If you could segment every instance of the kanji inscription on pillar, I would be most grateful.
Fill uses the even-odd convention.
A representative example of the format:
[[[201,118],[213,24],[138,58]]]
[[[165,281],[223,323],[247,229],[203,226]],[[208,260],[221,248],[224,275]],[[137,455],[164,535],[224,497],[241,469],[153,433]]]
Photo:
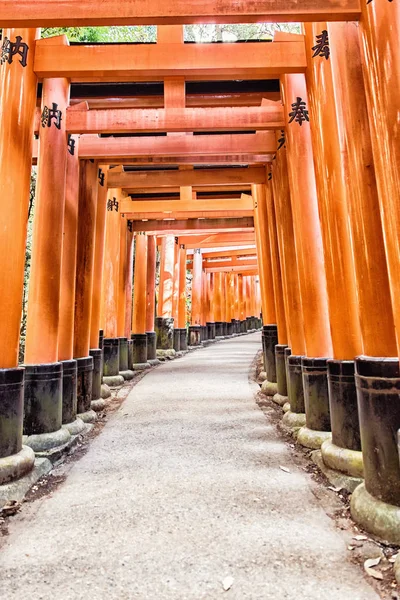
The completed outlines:
[[[101,167],[98,171],[98,177],[100,186],[104,187],[105,179],[105,174],[102,170]]]
[[[133,231],[133,222],[132,220],[128,220],[127,223],[127,228],[130,233],[134,232]]]
[[[316,45],[312,49],[314,52],[312,59],[319,56],[328,60],[330,55],[329,39],[327,30],[323,30],[320,35],[316,35]]]
[[[306,103],[301,97],[297,97],[296,102],[291,105],[293,111],[289,113],[289,124],[293,122],[297,122],[301,127],[304,121],[309,121],[309,113],[306,107]]]
[[[70,133],[68,136],[68,151],[73,157],[75,153],[75,150],[76,140],[73,139]]]
[[[51,127],[53,121],[57,129],[61,129],[62,111],[58,109],[58,103],[52,103],[52,107],[51,109],[46,106],[44,106],[41,117],[41,121],[42,127]]]
[[[279,151],[282,147],[286,147],[286,142],[285,131],[283,130],[281,130],[281,136],[278,140],[278,145],[277,150]]]
[[[112,197],[114,198],[108,200],[107,203],[107,211],[111,211],[115,210],[117,213],[119,210],[119,203],[115,197]]]
[[[19,56],[20,58],[19,62],[23,67],[27,67],[27,59],[29,48],[27,44],[23,42],[21,36],[17,36],[14,43],[9,38],[5,37],[2,45],[0,49],[0,64],[5,64],[3,63],[8,62],[8,64],[12,64],[15,56]]]

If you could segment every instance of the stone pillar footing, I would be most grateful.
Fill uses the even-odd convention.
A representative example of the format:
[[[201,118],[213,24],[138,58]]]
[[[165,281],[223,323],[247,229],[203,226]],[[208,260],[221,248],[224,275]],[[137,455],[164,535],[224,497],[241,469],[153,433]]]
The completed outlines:
[[[299,430],[297,440],[304,447],[316,450],[321,448],[322,444],[327,440],[331,441],[331,433],[324,431],[318,431],[309,429],[306,425]]]
[[[0,486],[11,481],[19,479],[28,473],[33,469],[35,461],[35,454],[32,448],[26,446],[22,446],[20,451],[16,453],[0,459]]]
[[[70,432],[66,429],[62,427],[59,430],[47,433],[39,434],[35,434],[28,436],[24,436],[23,440],[25,445],[30,447],[35,453],[41,453],[51,451],[67,445],[71,438]]]
[[[156,317],[155,322],[155,329],[157,337],[157,349],[167,350],[169,349],[173,349],[173,342],[174,320],[173,318]]]
[[[296,413],[289,410],[283,416],[282,423],[287,427],[293,431],[297,431],[301,428],[305,426],[306,421],[306,417],[305,413]]]
[[[156,332],[146,332],[147,342],[147,361],[154,360],[157,358],[156,352],[157,348],[157,336]],[[133,364],[133,359],[132,362]]]
[[[114,376],[103,377],[103,383],[111,388],[118,387],[123,385],[125,381],[123,376],[119,374]]]
[[[339,471],[351,477],[363,478],[364,474],[363,459],[362,452],[340,447],[336,445],[330,440],[326,440],[321,447],[321,454],[324,464],[331,469]]]
[[[76,416],[83,421],[85,423],[92,423],[96,421],[97,419],[97,415],[95,411],[94,410],[90,410],[83,413],[81,413]]]
[[[133,345],[132,351],[133,361],[132,365],[129,366],[131,369],[133,365],[146,363],[148,359],[147,344],[147,334],[145,333],[143,334],[132,334],[131,337]]]
[[[95,400],[92,400],[91,405],[91,410],[95,411],[96,412],[100,412],[104,410],[107,405],[106,401],[104,399],[100,398],[99,398]]]
[[[189,346],[199,346],[201,343],[201,326],[195,325],[189,327]]]
[[[378,537],[380,539],[390,544],[400,545],[400,506],[390,504],[376,498],[367,491],[365,483],[362,483],[356,488],[351,497],[351,515],[355,522],[367,531]]]
[[[63,424],[63,428],[67,430],[71,435],[71,436],[75,436],[78,435],[84,431],[85,431],[85,424],[80,418],[76,418],[73,422],[67,424]]]

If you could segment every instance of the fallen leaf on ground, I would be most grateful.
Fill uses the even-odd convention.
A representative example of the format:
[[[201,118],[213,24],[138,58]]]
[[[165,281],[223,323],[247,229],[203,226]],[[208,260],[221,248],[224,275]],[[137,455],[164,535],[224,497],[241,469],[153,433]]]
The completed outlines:
[[[234,579],[231,577],[226,577],[222,582],[222,586],[224,590],[225,591],[229,591],[231,588],[234,582]]]
[[[341,491],[344,488],[338,487],[329,486],[328,489],[332,491],[337,493]]]
[[[367,559],[364,563],[364,568],[367,574],[372,577],[376,579],[380,580],[384,579],[382,573],[371,567],[377,566],[380,562],[382,558],[378,557],[374,559]]]
[[[364,535],[355,535],[357,536],[353,536],[353,540],[354,539],[358,541],[364,541],[368,540],[368,537]]]
[[[290,473],[290,470],[288,468],[281,466],[280,465],[280,469],[285,472],[288,473]]]
[[[396,554],[392,556],[388,559],[390,563],[394,563],[399,555],[400,554]]]
[[[349,549],[347,550],[354,550],[355,548],[355,546],[348,545],[350,546],[346,547]]]

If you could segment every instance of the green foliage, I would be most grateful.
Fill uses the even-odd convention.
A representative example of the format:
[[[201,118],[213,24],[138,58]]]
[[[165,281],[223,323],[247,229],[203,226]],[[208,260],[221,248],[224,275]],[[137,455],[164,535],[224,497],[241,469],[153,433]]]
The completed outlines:
[[[71,28],[47,28],[42,30],[42,36],[43,38],[66,34],[70,42],[86,42],[91,43],[100,42],[107,43],[130,42],[156,42],[157,28],[154,26],[134,26],[116,27],[112,26],[110,27],[87,27],[79,28],[75,27]]]
[[[280,31],[295,33],[301,33],[299,23],[249,23],[247,24],[217,24],[189,25],[185,26],[185,41],[198,42],[233,41],[267,40],[272,39],[275,32]]]

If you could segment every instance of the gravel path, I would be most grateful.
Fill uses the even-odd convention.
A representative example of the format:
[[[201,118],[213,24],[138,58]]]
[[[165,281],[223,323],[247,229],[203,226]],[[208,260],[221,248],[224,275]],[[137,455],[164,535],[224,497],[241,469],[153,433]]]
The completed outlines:
[[[248,377],[250,365],[260,346],[260,334],[255,334],[222,342],[155,369],[141,380],[98,437],[93,441],[87,454],[73,466],[66,480],[51,496],[24,506],[22,512],[11,521],[9,537],[0,552],[0,600],[122,600],[129,599],[152,600],[248,599],[257,600],[378,600],[377,596],[364,579],[359,568],[348,563],[345,543],[312,494],[309,475],[291,463],[289,451],[255,403]],[[232,584],[230,591],[224,591],[222,581]],[[280,466],[289,467],[290,474],[281,470]]]

